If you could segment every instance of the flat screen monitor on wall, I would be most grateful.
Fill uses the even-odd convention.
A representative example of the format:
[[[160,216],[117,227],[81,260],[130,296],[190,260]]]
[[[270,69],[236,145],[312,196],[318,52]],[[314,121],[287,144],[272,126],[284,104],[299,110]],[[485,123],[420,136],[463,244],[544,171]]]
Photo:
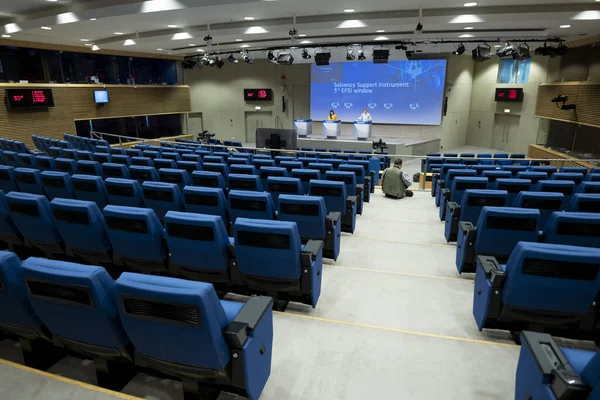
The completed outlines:
[[[94,93],[94,100],[96,104],[100,104],[107,103],[109,102],[108,93],[106,90],[95,90]]]
[[[7,100],[10,108],[34,108],[53,107],[55,106],[53,96],[52,89],[6,89]]]
[[[374,123],[425,125],[440,125],[441,121],[447,60],[443,59],[434,60],[416,60],[390,61],[386,64],[376,64],[369,62],[352,62],[334,63],[324,66],[311,65],[311,119],[316,120],[325,120],[329,114],[330,110],[334,110],[340,120],[350,122],[356,120],[366,107]]]

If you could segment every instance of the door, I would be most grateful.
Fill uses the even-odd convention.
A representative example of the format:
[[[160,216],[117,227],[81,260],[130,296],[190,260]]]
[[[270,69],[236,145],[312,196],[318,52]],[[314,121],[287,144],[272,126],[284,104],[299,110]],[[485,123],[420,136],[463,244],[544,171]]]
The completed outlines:
[[[254,111],[250,112],[246,112],[246,143],[256,144],[256,137],[255,132],[257,128],[269,128],[273,127],[273,117],[272,112],[260,111]]]
[[[500,114],[496,114],[495,119],[493,139],[492,148],[502,151],[511,152],[517,140],[517,136],[519,132],[520,115]]]
[[[188,133],[191,134],[196,135],[204,130],[203,129],[202,113],[189,113],[188,116]]]

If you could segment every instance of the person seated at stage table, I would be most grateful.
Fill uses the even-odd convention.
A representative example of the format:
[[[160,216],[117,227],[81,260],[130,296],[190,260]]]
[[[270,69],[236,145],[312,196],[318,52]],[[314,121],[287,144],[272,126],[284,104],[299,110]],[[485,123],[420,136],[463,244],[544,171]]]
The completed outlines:
[[[401,170],[402,166],[402,159],[396,158],[393,166],[385,170],[382,177],[382,190],[386,197],[389,197],[399,199],[406,197],[413,197],[413,191],[406,189],[411,186],[413,182],[411,177],[406,173]]]
[[[335,121],[338,120],[338,116],[336,115],[334,110],[330,110],[330,111],[329,115],[327,119],[331,121]]]
[[[362,113],[357,120],[360,121],[372,121],[372,118],[370,114],[367,109],[368,108],[364,108]]]

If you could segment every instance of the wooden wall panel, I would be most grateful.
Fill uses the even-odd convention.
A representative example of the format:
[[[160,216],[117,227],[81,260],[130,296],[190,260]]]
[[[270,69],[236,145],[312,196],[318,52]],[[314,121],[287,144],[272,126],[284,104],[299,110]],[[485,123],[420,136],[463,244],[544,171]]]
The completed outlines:
[[[44,109],[9,109],[6,105],[0,106],[0,136],[25,142],[28,146],[32,146],[31,134],[36,133],[43,136],[57,138],[62,138],[63,133],[70,133],[75,134],[75,120],[110,118],[164,114],[186,113],[191,111],[189,86],[125,85],[66,85],[46,84],[34,85],[0,84],[0,99],[6,99],[5,89],[23,87],[32,88],[37,87],[52,88],[55,107]],[[93,91],[106,88],[109,93],[109,103],[102,105],[95,104],[93,98]]]
[[[600,83],[578,82],[542,84],[538,91],[536,107],[536,116],[543,118],[554,119],[597,127],[600,127]],[[567,104],[576,104],[577,110],[561,110],[550,100],[560,94],[569,97]]]
[[[583,161],[571,161],[575,159],[574,158],[566,154],[553,150],[547,148],[539,145],[535,145],[531,144],[528,149],[527,157],[535,159],[544,159],[561,160],[559,161],[550,161],[549,163],[554,166],[558,168],[567,167],[581,167],[592,168],[596,167],[596,165]]]

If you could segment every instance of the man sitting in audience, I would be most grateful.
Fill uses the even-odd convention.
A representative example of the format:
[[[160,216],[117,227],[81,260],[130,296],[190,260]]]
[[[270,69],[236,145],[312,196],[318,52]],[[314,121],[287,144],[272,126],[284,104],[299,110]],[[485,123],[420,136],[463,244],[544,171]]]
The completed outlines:
[[[413,197],[413,191],[406,189],[411,186],[413,182],[410,176],[401,170],[402,166],[402,160],[398,157],[394,162],[393,167],[387,168],[384,172],[382,178],[382,190],[386,197],[392,197],[390,198],[400,199],[404,197]]]

